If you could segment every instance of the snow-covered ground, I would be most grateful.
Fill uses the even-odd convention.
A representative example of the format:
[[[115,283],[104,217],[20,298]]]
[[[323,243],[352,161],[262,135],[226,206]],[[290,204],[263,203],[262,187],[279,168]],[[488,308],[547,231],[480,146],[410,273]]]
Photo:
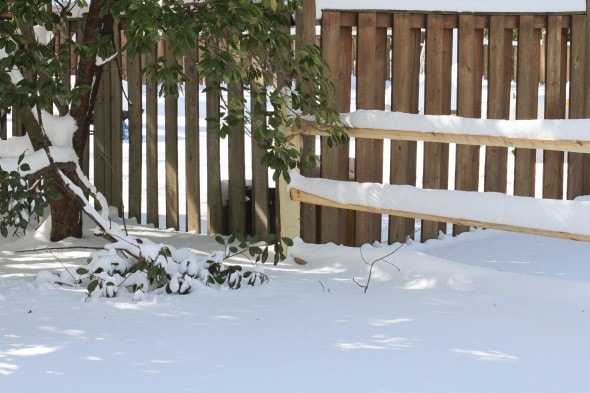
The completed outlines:
[[[36,274],[41,270],[62,271],[68,267],[84,265],[93,247],[102,247],[106,241],[93,236],[90,224],[83,239],[49,243],[46,225],[20,239],[0,239],[0,392],[66,391],[113,392],[311,392],[487,393],[559,392],[582,393],[590,391],[587,369],[590,359],[590,244],[488,230],[476,230],[459,236],[402,245],[366,245],[361,248],[297,243],[289,252],[308,264],[301,266],[291,260],[265,269],[271,281],[265,285],[233,291],[196,286],[190,295],[152,295],[136,303],[128,293],[115,298],[87,300],[84,289],[35,283]],[[211,237],[155,229],[131,223],[131,234],[205,254],[220,247]],[[179,143],[183,152],[184,132],[182,128]],[[343,8],[352,1],[340,1],[337,8]],[[369,282],[370,263],[376,262]]]
[[[134,303],[128,293],[114,299],[87,300],[83,289],[35,284],[35,274],[42,269],[58,271],[70,266],[83,265],[91,250],[81,248],[105,244],[88,230],[84,239],[49,244],[44,227],[20,240],[0,240],[0,387],[3,392],[61,391],[226,392],[324,392],[530,392],[587,392],[590,388],[587,366],[590,360],[590,244],[487,230],[474,231],[457,237],[405,245],[384,261],[377,262],[366,293],[353,280],[365,286],[371,262],[392,252],[397,246],[352,248],[298,243],[290,251],[308,262],[304,267],[290,262],[267,266],[268,284],[231,291],[198,286],[190,295],[158,295]],[[204,253],[218,248],[213,238],[133,226],[132,233]],[[47,251],[46,247],[64,247]]]

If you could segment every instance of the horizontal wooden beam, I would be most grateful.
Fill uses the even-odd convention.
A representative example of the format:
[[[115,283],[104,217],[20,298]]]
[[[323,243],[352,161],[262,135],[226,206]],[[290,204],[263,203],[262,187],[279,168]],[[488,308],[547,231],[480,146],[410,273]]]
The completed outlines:
[[[445,133],[433,131],[384,130],[380,129],[364,128],[349,128],[345,130],[350,137],[360,138],[434,142],[463,144],[467,145],[490,146],[550,150],[583,153],[590,153],[590,141],[580,140],[564,140],[523,137],[505,136],[498,136],[456,133]],[[325,135],[329,128],[308,122],[302,122],[301,127],[294,131],[308,135]]]
[[[323,197],[305,192],[295,188],[291,188],[290,193],[291,199],[305,203],[322,206],[389,215],[410,218],[414,218],[431,221],[440,222],[446,222],[470,227],[494,229],[522,233],[552,237],[580,241],[590,242],[590,235],[561,231],[556,231],[531,227],[513,225],[499,222],[481,221],[466,218],[452,217],[416,211],[396,210],[363,205],[345,204]]]

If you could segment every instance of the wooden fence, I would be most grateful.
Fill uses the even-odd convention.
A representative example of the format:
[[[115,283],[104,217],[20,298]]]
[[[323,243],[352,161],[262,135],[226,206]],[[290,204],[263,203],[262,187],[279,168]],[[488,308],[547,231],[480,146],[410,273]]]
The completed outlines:
[[[151,54],[134,59],[123,53],[116,59],[104,65],[93,120],[93,128],[88,145],[93,154],[86,154],[85,170],[110,203],[128,216],[162,227],[208,233],[230,233],[234,232],[263,234],[276,232],[276,220],[274,191],[269,185],[268,169],[261,165],[262,150],[255,144],[248,148],[243,128],[233,130],[228,137],[227,148],[224,149],[214,123],[205,120],[219,115],[220,96],[214,92],[202,93],[203,83],[196,70],[198,55],[196,50],[182,60],[188,79],[183,87],[182,100],[177,97],[159,97],[159,85],[144,81],[141,69],[163,55],[169,63],[174,61],[163,39]],[[68,35],[82,39],[80,20],[70,20]],[[24,131],[17,115],[12,113],[12,135],[19,135]],[[229,162],[229,179],[221,179],[221,162]],[[115,36],[115,44],[119,49],[126,42],[122,30]],[[184,138],[179,138],[179,112],[184,114]],[[245,164],[245,151],[251,151],[251,165]],[[242,94],[235,86],[229,86],[230,94]],[[123,136],[123,130],[128,123],[128,141]],[[202,229],[201,218],[206,217],[207,227]],[[201,173],[207,173],[206,183],[201,181]],[[75,60],[72,53],[72,73],[75,69]],[[207,212],[201,212],[206,200]],[[222,182],[228,190],[222,193]],[[247,175],[244,167],[252,167]],[[180,206],[186,206],[186,211],[180,211]],[[178,107],[184,101],[184,108]]]
[[[584,84],[586,69],[586,13],[558,14],[495,15],[447,13],[323,11],[321,43],[323,54],[332,69],[331,77],[336,87],[336,107],[341,112],[351,111],[351,64],[356,65],[356,109],[386,109],[386,80],[391,79],[391,110],[417,114],[422,107],[425,114],[444,115],[455,111],[458,116],[478,118],[510,119],[511,93],[516,94],[514,119],[535,119],[540,114],[549,119],[588,117]],[[424,142],[422,187],[446,190],[449,184],[449,173],[454,174],[455,189],[478,191],[481,164],[484,174],[483,190],[507,193],[508,149],[504,147],[456,145],[455,168],[449,168],[449,143]],[[333,242],[357,245],[378,240],[398,241],[415,232],[415,220],[389,216],[389,239],[381,239],[381,215],[323,207],[302,216],[302,236],[309,242]],[[387,163],[383,161],[384,144],[382,139],[355,139],[354,181],[383,183],[383,168],[388,165],[390,172],[389,183],[417,185],[417,141],[392,140],[390,144],[391,158]],[[589,193],[587,155],[543,150],[542,197],[556,199]],[[536,149],[517,148],[514,152],[514,195],[535,195]],[[345,181],[349,179],[349,147],[328,150],[322,140],[321,157],[321,177]],[[437,237],[440,231],[446,232],[447,224],[423,220],[421,226],[422,240]],[[542,30],[546,32],[545,49],[545,88],[540,90],[540,39]],[[518,62],[513,64],[513,36],[517,37]],[[424,75],[420,74],[420,55],[425,44]],[[489,56],[484,56],[484,35],[489,43]],[[353,34],[356,34],[356,59],[352,59],[353,53]],[[512,88],[512,69],[516,69],[516,88]],[[480,165],[480,149],[485,149],[485,159]],[[457,49],[456,68],[453,63],[453,49]],[[488,80],[482,79],[484,67],[488,69]],[[452,95],[456,95],[456,107],[452,107]],[[466,229],[455,227],[455,234]],[[569,71],[571,84],[565,83]],[[567,157],[567,173],[563,173]],[[568,45],[572,54],[567,57]],[[488,94],[481,99],[485,88]]]
[[[321,22],[321,46],[323,55],[332,70],[330,76],[336,87],[335,106],[341,113],[356,109],[390,110],[410,113],[447,114],[477,118],[509,119],[511,113],[510,102],[515,104],[514,119],[534,119],[540,114],[546,118],[590,118],[590,89],[585,88],[590,62],[586,60],[587,13],[556,14],[496,15],[425,12],[367,12],[325,10]],[[252,145],[251,173],[245,173],[245,139],[242,130],[235,130],[228,138],[228,148],[223,150],[214,125],[204,119],[217,114],[219,97],[209,92],[204,103],[194,65],[199,54],[195,52],[184,62],[189,79],[184,89],[184,109],[175,97],[166,97],[163,113],[158,113],[158,86],[141,81],[141,68],[159,56],[168,56],[164,40],[150,55],[137,59],[124,57],[105,66],[91,140],[94,160],[86,166],[98,187],[110,202],[132,217],[140,217],[144,205],[147,222],[159,225],[159,218],[164,215],[166,227],[210,233],[239,232],[268,233],[276,230],[275,199],[267,171],[260,163],[261,151]],[[391,140],[354,138],[352,145],[328,149],[324,139],[316,150],[316,136],[305,136],[302,149],[321,156],[320,177],[339,180],[352,180],[415,185],[420,177],[424,188],[448,188],[450,175],[454,176],[454,187],[459,190],[479,190],[480,168],[485,174],[481,187],[487,191],[507,192],[509,149],[504,147],[456,145],[439,142],[424,142],[422,166],[417,162],[418,142],[405,140]],[[301,237],[310,242],[334,242],[353,245],[376,241],[399,241],[414,233],[416,223],[412,218],[388,217],[388,238],[381,239],[382,216],[373,214],[303,204]],[[550,151],[543,151],[542,197],[547,198],[569,198],[590,193],[590,160],[586,154]],[[535,195],[535,149],[517,148],[514,152],[514,195]],[[422,240],[433,238],[446,229],[446,224],[424,220],[422,224]],[[305,18],[297,18],[297,24],[305,23],[302,33],[308,41],[315,41],[315,18],[312,13]],[[122,142],[122,113],[128,99],[129,142]],[[185,140],[178,143],[178,111],[185,113]],[[221,179],[220,160],[229,160],[229,179]],[[121,95],[121,77],[126,77],[127,97]],[[222,199],[222,180],[227,180],[227,197]],[[201,212],[202,196],[206,194],[207,212]],[[543,52],[546,59],[543,76],[539,60]],[[128,154],[129,169],[124,172],[123,155]],[[81,34],[74,20],[69,33]],[[123,188],[129,189],[129,200],[122,201]],[[207,180],[200,179],[203,163],[206,167]],[[201,216],[207,216],[207,228],[201,228]],[[165,151],[158,151],[159,140],[164,140]],[[513,56],[513,41],[516,36],[517,56]],[[351,152],[355,156],[353,169],[349,167]],[[455,165],[451,168],[449,158],[454,151]],[[186,202],[186,211],[180,211],[181,199]],[[18,130],[18,119],[13,117],[13,129]],[[485,149],[485,160],[480,163],[480,151]],[[384,169],[389,169],[389,179],[383,179]],[[489,46],[489,55],[484,55],[485,41]],[[455,225],[454,232],[458,233],[466,229]],[[162,181],[166,192],[159,196]],[[186,190],[182,193],[179,183],[186,184]],[[357,86],[353,91],[353,70]],[[117,37],[117,43],[124,42],[124,37]],[[541,33],[546,37],[541,48]],[[206,132],[205,143],[199,136]],[[481,78],[487,68],[487,80]]]
[[[298,202],[318,206],[430,221],[450,223],[459,228],[474,227],[495,229],[590,242],[590,204],[586,201],[574,201],[502,194],[491,192],[425,189],[409,185],[366,183],[307,178],[297,175],[289,190],[282,197],[295,206]],[[396,129],[349,128],[349,135],[355,138],[406,141],[420,141],[434,143],[456,143],[464,145],[549,150],[582,154],[590,154],[590,134],[582,135],[577,132],[581,126],[590,128],[590,120],[554,120],[541,123],[535,120],[513,120],[508,131],[504,121],[487,119],[460,119],[454,116],[429,116],[404,114],[396,112],[387,116],[391,128],[397,125]],[[300,230],[300,210],[292,209],[281,214],[281,219],[287,218],[295,229],[284,235],[295,236]],[[295,129],[296,135],[322,135],[326,130],[325,126],[304,122],[301,127]],[[563,136],[559,139],[555,137],[556,132]],[[371,110],[372,117],[377,112]]]

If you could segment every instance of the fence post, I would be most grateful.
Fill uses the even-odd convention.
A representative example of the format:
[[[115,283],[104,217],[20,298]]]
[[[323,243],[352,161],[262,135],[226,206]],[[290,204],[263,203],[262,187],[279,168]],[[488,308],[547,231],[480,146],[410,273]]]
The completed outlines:
[[[301,206],[299,201],[291,200],[288,188],[288,184],[282,176],[277,180],[279,223],[279,231],[281,237],[287,237],[292,238],[300,236],[301,222]],[[283,134],[292,136],[292,142],[297,150],[301,151],[301,135],[296,135],[292,134],[292,129],[284,126],[279,129]],[[285,108],[284,111],[289,112],[289,108]],[[289,102],[286,106],[290,106]]]
[[[316,41],[316,0],[302,0],[300,9],[296,12],[296,30],[297,34],[305,44],[314,45]],[[301,234],[302,239],[307,242],[316,243],[319,241],[317,214],[319,209],[315,205],[307,204],[301,205],[301,226],[303,230]],[[302,145],[302,149],[301,154],[305,156],[311,155],[315,155],[315,144],[316,146],[315,136],[304,136],[301,141]],[[311,177],[317,173],[316,168],[310,168],[302,171],[304,176]]]

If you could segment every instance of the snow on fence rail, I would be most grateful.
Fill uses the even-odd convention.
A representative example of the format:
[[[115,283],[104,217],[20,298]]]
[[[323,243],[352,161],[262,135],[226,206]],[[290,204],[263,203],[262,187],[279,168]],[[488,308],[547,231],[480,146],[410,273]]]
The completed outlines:
[[[531,4],[526,12],[513,13],[481,9],[471,12],[452,11],[348,10],[323,8],[322,17],[321,40],[323,55],[332,70],[331,77],[335,87],[335,107],[342,113],[363,109],[382,110],[438,116],[456,114],[459,118],[516,119],[577,119],[590,117],[589,96],[586,89],[590,62],[590,52],[586,51],[590,19],[581,1],[572,12],[542,10]],[[531,196],[542,189],[543,199],[570,199],[590,193],[590,154],[578,153],[580,148],[574,141],[566,148],[544,143],[542,148],[533,148],[529,139],[508,138],[498,146],[468,133],[457,141],[453,168],[449,143],[454,137],[436,135],[441,127],[435,125],[430,129],[433,139],[423,138],[424,161],[418,162],[417,137],[407,132],[392,136],[387,147],[372,125],[352,130],[355,146],[328,149],[322,137],[320,177],[336,180],[349,180],[348,159],[355,154],[354,181],[361,183],[383,183],[385,170],[389,168],[388,184],[417,185],[420,178],[425,189],[448,189],[453,175],[455,189],[466,191],[482,190],[503,193],[513,190],[514,195]],[[355,245],[382,240],[382,217],[377,214],[303,205],[301,234],[306,242],[332,242]],[[415,231],[415,220],[389,216],[388,242],[402,241]],[[422,240],[434,238],[447,229],[446,223],[424,220],[420,223]],[[538,149],[543,149],[542,174],[536,172]],[[313,141],[313,137],[304,136],[304,151]],[[468,228],[455,225],[452,232],[458,233]],[[388,146],[391,153],[389,161],[383,159]],[[509,165],[514,167],[514,173],[508,173]],[[351,79],[353,66],[356,78]],[[483,149],[486,157],[480,160]],[[544,56],[543,68],[539,60]]]
[[[294,173],[289,188],[290,200],[321,206],[455,224],[465,226],[497,229],[583,241],[590,241],[590,202],[582,200],[560,200],[508,195],[502,193],[452,190],[424,189],[412,186],[341,181],[317,178],[310,178]],[[408,140],[508,147],[518,147],[590,153],[590,134],[583,131],[590,129],[590,120],[518,120],[512,121],[457,118],[453,116],[428,116],[370,111],[361,111],[342,116],[345,124],[356,127],[348,129],[350,135],[359,138]],[[306,123],[294,133],[320,136],[325,128],[312,123]],[[297,217],[289,222],[298,222]],[[566,139],[558,139],[561,134]],[[370,124],[375,128],[366,128]],[[389,129],[395,124],[396,129]]]

